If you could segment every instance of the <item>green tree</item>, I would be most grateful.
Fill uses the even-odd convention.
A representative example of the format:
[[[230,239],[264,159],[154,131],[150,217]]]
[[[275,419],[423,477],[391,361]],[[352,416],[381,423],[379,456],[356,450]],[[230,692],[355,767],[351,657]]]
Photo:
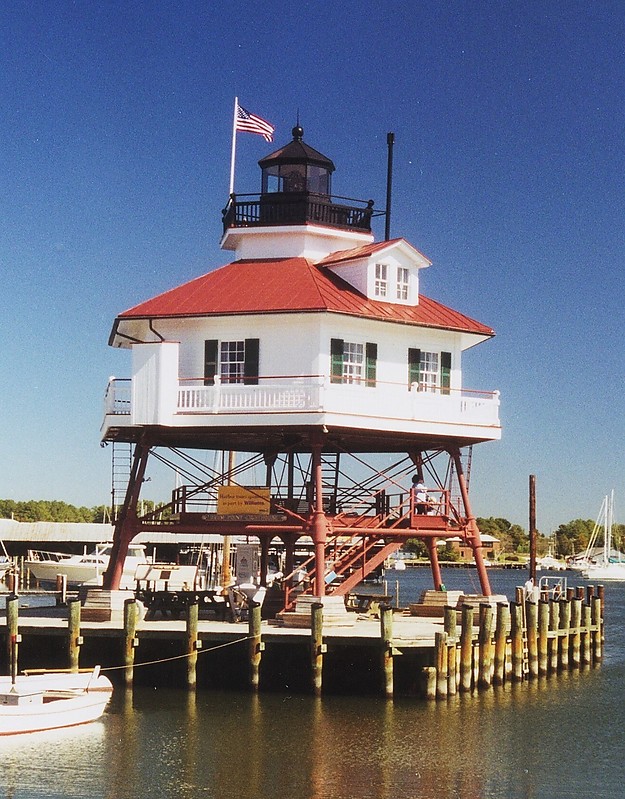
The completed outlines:
[[[408,552],[415,557],[428,559],[428,552],[425,543],[415,538],[409,538],[402,547],[407,552]]]
[[[563,557],[567,557],[581,552],[586,549],[595,524],[594,520],[589,520],[575,519],[565,524],[561,524],[554,533],[556,554]]]
[[[525,553],[529,551],[529,537],[524,528],[516,524],[512,524],[508,519],[491,517],[485,518],[478,517],[476,520],[479,528],[482,533],[491,535],[499,539],[503,550],[508,552],[517,553]]]
[[[438,548],[438,557],[440,562],[458,562],[461,558],[460,552],[455,548],[451,542],[447,541],[444,546]]]

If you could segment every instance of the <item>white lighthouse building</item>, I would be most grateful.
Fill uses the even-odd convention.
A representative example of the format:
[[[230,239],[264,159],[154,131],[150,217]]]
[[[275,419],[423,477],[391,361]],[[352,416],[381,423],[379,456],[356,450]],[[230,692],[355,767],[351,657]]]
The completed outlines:
[[[500,438],[498,392],[467,390],[463,385],[462,352],[495,335],[490,327],[423,295],[421,274],[431,263],[404,238],[376,242],[370,229],[374,203],[334,198],[331,193],[332,161],[305,143],[298,125],[289,144],[260,161],[262,176],[260,195],[231,196],[223,215],[222,249],[232,252],[231,262],[121,313],[114,322],[109,344],[130,351],[130,378],[108,383],[102,439],[134,444],[134,458],[126,498],[115,529],[114,554],[106,579],[107,588],[116,588],[129,541],[141,530],[154,528],[253,536],[261,544],[261,580],[272,539],[284,542],[289,566],[299,537],[312,536],[315,555],[309,567],[313,594],[345,593],[408,538],[420,538],[428,544],[435,586],[441,586],[435,543],[440,538],[461,536],[473,549],[484,594],[491,593],[482,560],[480,536],[470,507],[464,455],[476,443]],[[140,490],[148,459],[157,448],[222,451],[264,463],[262,485],[244,487],[258,502],[253,514],[225,512],[219,505],[219,487],[237,482],[225,474],[175,491],[167,520],[138,516]],[[427,487],[427,502],[417,501],[411,487],[413,475]],[[202,512],[195,512],[193,499],[202,496]],[[335,587],[327,577],[343,577]]]

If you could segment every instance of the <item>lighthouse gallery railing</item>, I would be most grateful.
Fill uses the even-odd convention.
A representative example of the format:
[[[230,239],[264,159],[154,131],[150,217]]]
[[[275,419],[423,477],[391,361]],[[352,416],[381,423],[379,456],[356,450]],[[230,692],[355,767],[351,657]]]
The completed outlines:
[[[374,389],[362,383],[332,383],[327,375],[306,377],[264,378],[254,385],[221,382],[218,378],[214,384],[206,385],[202,379],[180,380],[177,390],[176,413],[183,415],[228,414],[328,412],[348,415],[395,419],[415,419],[487,425],[498,425],[499,392],[486,392],[433,387],[424,390],[415,384],[409,388],[404,384],[377,383]],[[131,414],[131,380],[112,379],[108,385],[105,400],[105,414],[117,416]]]

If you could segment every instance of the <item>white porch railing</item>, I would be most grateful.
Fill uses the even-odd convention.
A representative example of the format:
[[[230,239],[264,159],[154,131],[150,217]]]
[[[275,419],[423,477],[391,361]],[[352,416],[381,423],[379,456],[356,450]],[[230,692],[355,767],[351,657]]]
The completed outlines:
[[[289,380],[265,382],[256,385],[224,384],[217,379],[214,385],[207,386],[189,385],[181,385],[178,389],[177,409],[181,413],[243,413],[285,411],[321,411],[321,395],[324,382],[323,378],[290,378]]]
[[[485,392],[443,389],[421,391],[415,384],[409,391],[406,385],[378,383],[373,388],[362,384],[333,384],[328,377],[315,376],[261,379],[258,385],[224,384],[217,379],[214,385],[203,385],[201,380],[183,380],[179,382],[177,392],[176,415],[187,416],[212,414],[299,413],[332,413],[350,416],[487,426],[499,426],[499,392]],[[105,414],[115,416],[131,414],[131,380],[110,379],[105,398]]]
[[[104,403],[104,409],[105,415],[130,415],[131,411],[131,393],[132,385],[130,379],[126,379],[110,378],[105,392]]]

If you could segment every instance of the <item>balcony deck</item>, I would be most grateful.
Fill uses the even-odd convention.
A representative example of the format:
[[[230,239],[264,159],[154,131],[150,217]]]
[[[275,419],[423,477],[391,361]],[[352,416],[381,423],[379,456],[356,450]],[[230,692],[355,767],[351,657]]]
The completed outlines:
[[[306,428],[325,427],[333,432],[341,431],[341,440],[356,451],[392,451],[405,449],[407,437],[441,443],[450,442],[462,445],[500,438],[499,393],[456,390],[418,391],[415,385],[410,392],[405,385],[377,383],[374,388],[359,384],[335,384],[326,376],[262,378],[256,385],[228,384],[203,385],[202,379],[180,380],[171,389],[170,402],[146,403],[145,398],[133,401],[132,381],[113,379],[108,386],[105,399],[105,416],[102,428],[102,440],[136,440],[140,431],[146,427],[161,429],[163,443],[177,442],[181,446],[189,446],[185,439],[204,437],[207,441],[230,436],[240,440],[243,449],[243,439],[258,441],[271,439],[273,434],[302,433]],[[238,448],[231,441],[226,447]]]
[[[224,233],[230,228],[284,225],[299,225],[310,223],[325,225],[351,230],[370,231],[372,217],[381,215],[382,211],[373,211],[373,201],[364,201],[341,197],[333,197],[308,193],[272,193],[261,195],[232,195],[227,206],[223,212],[223,225]]]

